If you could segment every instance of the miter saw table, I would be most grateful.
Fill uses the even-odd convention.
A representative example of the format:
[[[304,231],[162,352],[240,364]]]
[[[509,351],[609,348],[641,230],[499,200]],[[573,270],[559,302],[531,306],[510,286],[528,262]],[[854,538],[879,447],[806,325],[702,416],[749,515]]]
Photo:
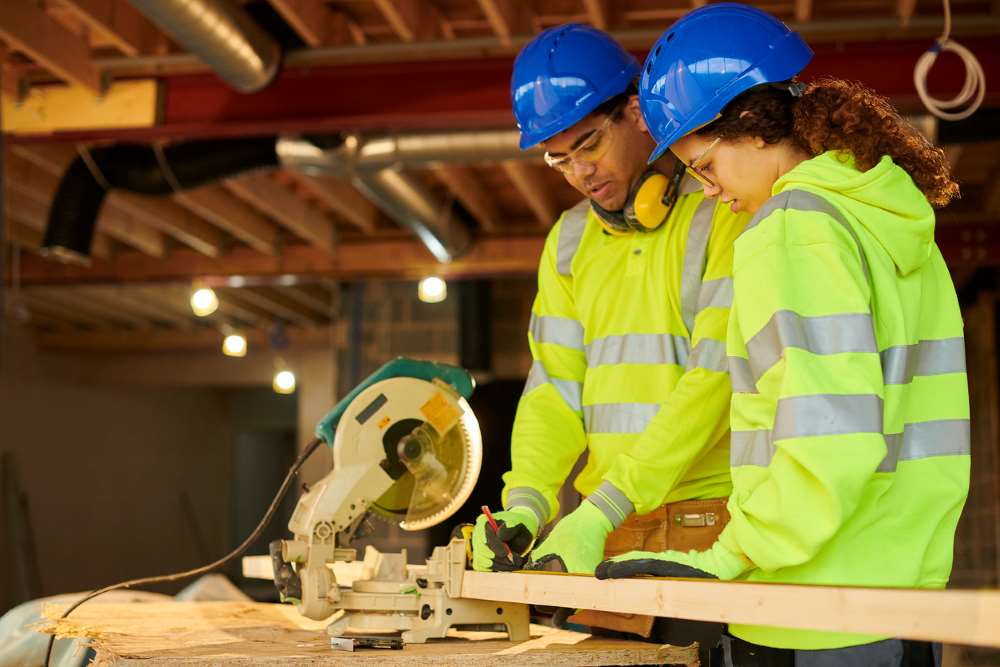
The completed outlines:
[[[460,598],[461,584],[467,561],[465,541],[457,539],[435,549],[425,565],[408,565],[404,553],[380,553],[368,547],[361,576],[348,587],[338,582],[331,566],[336,563],[356,561],[357,555],[350,542],[369,513],[397,524],[405,530],[421,530],[446,520],[467,500],[478,478],[482,459],[482,442],[479,425],[467,402],[475,385],[470,373],[453,366],[401,358],[384,365],[342,400],[317,426],[316,435],[332,447],[333,469],[302,496],[288,525],[295,538],[271,543],[274,577],[282,602],[294,603],[300,613],[311,620],[332,620],[326,631],[334,638],[354,633],[399,633],[403,642],[415,644],[446,636],[450,628],[504,629],[513,642],[528,639],[528,606]]]

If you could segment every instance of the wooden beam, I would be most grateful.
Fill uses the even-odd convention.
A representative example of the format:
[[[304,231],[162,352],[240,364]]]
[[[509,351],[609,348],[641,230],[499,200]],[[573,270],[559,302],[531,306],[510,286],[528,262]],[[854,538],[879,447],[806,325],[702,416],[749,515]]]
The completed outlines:
[[[228,232],[256,250],[267,255],[277,255],[278,230],[276,226],[245,204],[229,195],[220,185],[207,185],[195,189],[182,191],[174,195],[174,199],[184,207]]]
[[[127,3],[116,0],[62,0],[63,4],[90,29],[101,33],[110,41],[126,56],[134,56],[153,53],[165,49],[167,42],[165,35],[158,30],[155,25]]]
[[[439,18],[434,7],[421,0],[374,0],[374,3],[397,35],[403,42],[410,42],[421,41],[432,37],[440,31],[437,25]]]
[[[35,251],[39,251],[45,234],[32,226],[19,221],[17,218],[8,213],[6,220],[6,228],[4,238],[5,243],[12,244]]]
[[[176,248],[163,261],[151,262],[147,256],[132,252],[119,252],[109,261],[96,261],[88,269],[46,262],[34,257],[24,257],[21,266],[21,280],[23,285],[91,282],[127,283],[131,282],[215,280],[214,284],[229,285],[229,276],[241,276],[247,284],[274,284],[299,275],[310,281],[317,275],[343,280],[377,278],[414,279],[433,273],[448,278],[476,278],[514,275],[531,276],[536,274],[545,237],[541,233],[532,235],[479,238],[466,254],[447,264],[438,263],[420,242],[415,240],[343,241],[334,256],[303,244],[285,246],[280,257],[271,257],[242,246],[229,249],[222,257],[213,259],[185,248]]]
[[[794,10],[795,20],[799,22],[807,22],[811,20],[812,16],[812,0],[795,0],[795,8]]]
[[[3,94],[3,130],[14,135],[37,135],[65,131],[83,131],[132,129],[153,127],[157,122],[161,107],[159,97],[160,87],[154,79],[139,79],[115,83],[99,95],[88,88],[75,84],[38,85],[29,89],[23,98]]]
[[[219,306],[215,312],[205,317],[194,316],[190,306],[191,288],[181,285],[166,285],[162,286],[146,286],[139,288],[148,298],[157,300],[178,315],[186,317],[194,325],[200,328],[218,329],[225,325],[241,328],[258,326],[262,323],[267,324],[274,320],[271,314],[247,310],[227,299],[223,299],[219,293]]]
[[[177,351],[216,350],[221,348],[223,336],[221,332],[213,329],[204,329],[184,332],[161,330],[153,330],[139,333],[131,331],[69,332],[38,333],[36,340],[41,347],[48,350],[104,352],[154,352]],[[286,330],[291,345],[297,348],[329,346],[337,332],[335,328],[325,327],[303,329],[289,326]],[[240,331],[247,339],[251,355],[255,349],[270,349],[270,329],[245,328]],[[269,382],[269,378],[261,378],[260,385]]]
[[[108,195],[105,206],[117,211],[124,217],[130,217],[141,223],[158,230],[197,251],[210,257],[218,257],[222,252],[226,244],[226,235],[216,227],[197,216],[167,197],[161,197],[142,195],[120,190],[113,190]]]
[[[549,193],[542,184],[540,180],[532,175],[533,166],[521,160],[507,160],[502,163],[502,167],[535,216],[540,225],[546,228],[550,227],[555,223],[558,213],[556,206]]]
[[[519,31],[516,15],[518,8],[513,0],[479,0],[479,5],[501,45],[509,48],[512,44],[511,36]]]
[[[929,590],[787,585],[658,578],[638,578],[601,581],[591,576],[544,573],[492,573],[465,571],[462,580],[462,597],[581,609],[592,609],[715,622],[752,624],[875,635],[958,644],[1000,647],[1000,590]]]
[[[484,231],[494,232],[499,229],[500,214],[495,201],[492,196],[483,186],[472,170],[464,166],[448,164],[440,164],[431,168],[434,173],[462,203],[465,207],[477,220]]]
[[[610,26],[608,0],[583,0],[583,4],[588,17],[589,22],[595,27],[601,30],[608,30]]]
[[[896,13],[900,20],[900,24],[904,28],[908,27],[913,16],[916,5],[916,0],[897,0],[896,5]]]
[[[355,31],[360,29],[356,22],[345,13],[331,10],[324,0],[269,0],[271,5],[303,40],[309,47],[316,47],[334,45],[342,45],[349,42],[358,43]]]
[[[78,286],[74,289],[88,298],[99,301],[107,305],[115,307],[127,313],[135,314],[149,321],[163,323],[176,329],[189,330],[193,328],[192,315],[189,309],[186,313],[178,313],[163,307],[159,299],[155,298],[155,290],[151,291],[148,296],[128,287],[113,285],[104,285],[100,286]]]
[[[112,325],[105,317],[89,312],[78,304],[71,301],[67,303],[66,301],[50,294],[42,294],[29,290],[24,290],[21,294],[30,307],[39,309],[44,313],[52,317],[61,317],[69,322],[99,330],[111,329]]]
[[[31,0],[3,0],[0,4],[0,35],[11,47],[24,53],[63,80],[78,84],[96,94],[100,92],[101,84],[99,71],[93,62],[87,42],[63,27],[45,13],[40,4]]]
[[[286,171],[300,187],[320,203],[363,232],[370,234],[376,230],[379,214],[378,209],[349,183],[332,177],[320,176],[311,176],[295,171]]]
[[[334,251],[334,223],[324,212],[312,206],[302,198],[297,196],[289,189],[272,178],[265,172],[257,171],[237,178],[229,179],[223,184],[227,190],[261,212],[267,215],[300,237],[319,249],[329,252]]]
[[[5,195],[5,205],[8,217],[31,228],[39,234],[39,247],[47,225],[48,207],[40,202],[35,198],[13,189],[9,182]],[[96,258],[107,260],[112,256],[112,241],[105,233],[98,231],[94,234],[91,249],[91,255]]]
[[[107,322],[111,326],[117,326],[124,325],[136,330],[147,330],[152,328],[152,323],[142,317],[138,317],[114,304],[110,304],[106,301],[95,297],[86,291],[75,287],[61,287],[33,287],[30,291],[45,299],[71,310],[82,312],[99,320]]]
[[[271,319],[284,321],[299,326],[310,326],[315,323],[325,320],[325,316],[319,316],[312,310],[295,301],[284,296],[276,289],[270,286],[260,286],[258,287],[230,288],[218,288],[220,301],[224,299],[244,307],[250,305],[271,313]]]
[[[282,288],[282,295],[305,306],[320,314],[326,319],[333,319],[334,315],[332,310],[335,305],[335,300],[329,290],[321,284],[305,284],[293,285]]]

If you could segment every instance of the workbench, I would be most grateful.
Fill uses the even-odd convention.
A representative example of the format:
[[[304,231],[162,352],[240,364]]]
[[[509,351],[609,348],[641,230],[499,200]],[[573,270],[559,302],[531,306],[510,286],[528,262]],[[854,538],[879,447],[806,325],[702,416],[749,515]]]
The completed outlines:
[[[67,618],[42,628],[66,636],[88,638],[97,654],[96,664],[135,667],[157,667],[170,665],[223,667],[269,665],[378,665],[382,666],[459,665],[466,667],[525,665],[579,665],[696,664],[697,654],[695,648],[664,646],[652,643],[595,637],[586,634],[532,625],[532,640],[512,644],[503,633],[453,630],[449,638],[404,646],[403,650],[363,649],[352,653],[331,649],[325,629],[329,621],[313,621],[300,616],[292,606],[249,602],[153,602],[149,603],[82,605]],[[46,618],[57,618],[66,606],[52,605],[45,610]]]

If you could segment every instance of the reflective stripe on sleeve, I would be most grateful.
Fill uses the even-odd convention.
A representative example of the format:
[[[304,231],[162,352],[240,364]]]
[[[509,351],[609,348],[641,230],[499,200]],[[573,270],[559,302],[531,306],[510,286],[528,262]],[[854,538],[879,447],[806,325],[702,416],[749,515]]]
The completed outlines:
[[[543,316],[532,313],[529,324],[529,330],[536,343],[552,343],[576,350],[583,351],[584,330],[582,324],[573,318],[554,316]]]
[[[586,432],[591,433],[642,433],[650,421],[660,409],[660,403],[604,403],[584,406],[583,410]]]
[[[527,393],[545,384],[551,384],[558,392],[567,406],[576,413],[580,413],[582,409],[582,383],[575,381],[549,377],[547,372],[542,362],[535,360],[532,365],[522,395]]]

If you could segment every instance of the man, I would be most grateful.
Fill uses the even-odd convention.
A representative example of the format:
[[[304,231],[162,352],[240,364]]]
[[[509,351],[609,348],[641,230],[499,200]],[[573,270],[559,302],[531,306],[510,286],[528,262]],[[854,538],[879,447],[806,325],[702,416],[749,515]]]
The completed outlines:
[[[512,432],[512,469],[504,475],[503,511],[496,513],[496,534],[480,516],[473,535],[475,569],[517,569],[542,527],[559,513],[557,494],[581,454],[588,452],[587,464],[573,483],[586,500],[561,521],[530,555],[534,566],[549,564],[565,571],[591,573],[603,557],[655,545],[676,545],[677,549],[708,548],[727,520],[725,500],[730,491],[728,432],[730,389],[724,346],[731,289],[732,242],[749,220],[703,198],[696,183],[684,178],[683,168],[670,155],[648,167],[645,160],[655,145],[646,131],[635,92],[639,63],[607,34],[573,23],[544,31],[523,49],[513,66],[512,97],[523,149],[542,144],[547,162],[587,199],[563,214],[548,236],[541,260],[528,340],[534,359]],[[577,616],[579,622],[649,635],[654,619],[589,612]],[[504,542],[515,552],[509,559]]]

